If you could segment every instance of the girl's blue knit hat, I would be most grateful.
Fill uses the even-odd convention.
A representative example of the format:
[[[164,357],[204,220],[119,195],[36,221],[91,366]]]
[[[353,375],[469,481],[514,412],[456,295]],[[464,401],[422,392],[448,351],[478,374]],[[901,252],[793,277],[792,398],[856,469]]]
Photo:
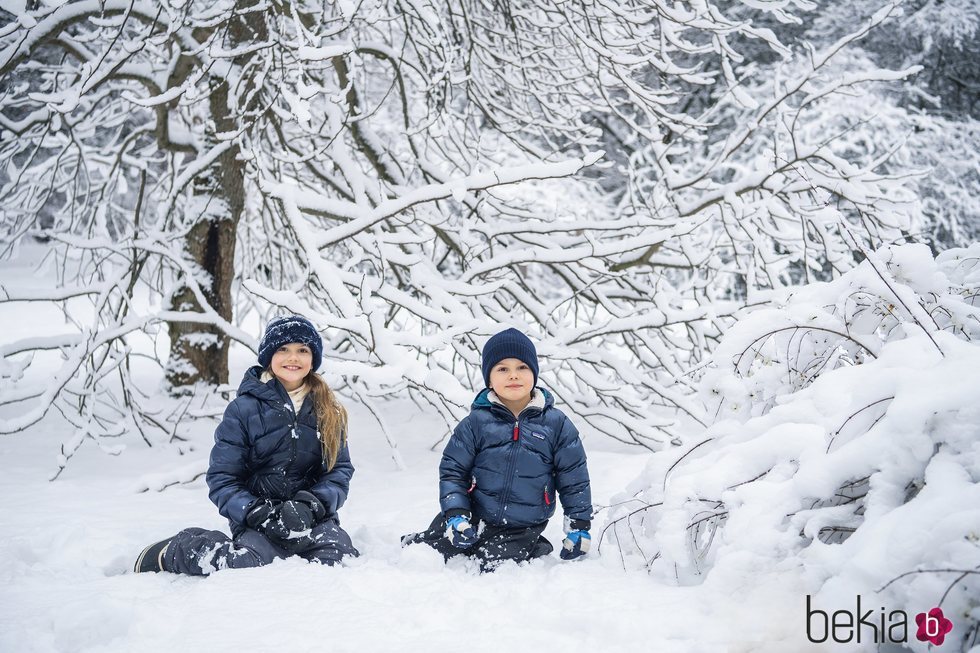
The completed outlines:
[[[318,370],[322,362],[323,343],[320,334],[309,320],[301,316],[294,315],[276,318],[267,325],[266,330],[259,347],[258,356],[258,362],[264,368],[268,368],[275,352],[284,345],[291,343],[298,343],[307,345],[313,353],[312,371]]]
[[[490,387],[490,374],[494,365],[507,358],[515,358],[525,363],[533,371],[534,385],[537,384],[539,368],[535,346],[528,337],[515,328],[510,328],[491,337],[483,347],[481,365],[484,379],[487,387]]]

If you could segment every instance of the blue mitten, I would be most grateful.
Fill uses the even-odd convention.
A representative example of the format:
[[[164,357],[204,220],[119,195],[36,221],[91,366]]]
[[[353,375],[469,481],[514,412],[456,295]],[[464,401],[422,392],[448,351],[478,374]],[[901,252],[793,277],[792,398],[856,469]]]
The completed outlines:
[[[462,549],[468,549],[474,545],[478,539],[476,531],[470,523],[468,517],[464,515],[457,515],[451,517],[446,520],[446,527],[445,536],[455,548]]]
[[[566,560],[572,560],[583,556],[589,551],[591,543],[591,537],[589,532],[584,530],[576,530],[568,533],[562,543],[562,548],[560,552],[561,559]]]

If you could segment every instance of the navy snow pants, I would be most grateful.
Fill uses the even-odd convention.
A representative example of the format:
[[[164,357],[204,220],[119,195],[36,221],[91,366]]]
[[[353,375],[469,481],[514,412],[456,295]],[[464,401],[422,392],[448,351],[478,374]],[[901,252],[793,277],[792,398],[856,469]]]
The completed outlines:
[[[513,528],[486,525],[480,530],[478,521],[473,521],[473,526],[478,529],[479,539],[470,549],[459,549],[453,546],[445,536],[445,517],[441,512],[434,519],[426,531],[407,536],[403,540],[404,544],[421,543],[427,544],[442,554],[445,560],[460,555],[470,556],[480,560],[481,571],[491,571],[505,561],[523,562],[548,555],[554,550],[552,544],[541,535],[548,522],[529,527]]]
[[[314,526],[309,536],[290,549],[284,548],[258,531],[246,529],[232,539],[223,532],[198,528],[188,528],[181,531],[171,540],[163,557],[163,567],[165,571],[194,575],[206,575],[221,569],[232,568],[250,568],[269,564],[275,559],[298,555],[308,560],[330,565],[336,564],[345,556],[359,556],[349,536],[335,519],[328,519]]]

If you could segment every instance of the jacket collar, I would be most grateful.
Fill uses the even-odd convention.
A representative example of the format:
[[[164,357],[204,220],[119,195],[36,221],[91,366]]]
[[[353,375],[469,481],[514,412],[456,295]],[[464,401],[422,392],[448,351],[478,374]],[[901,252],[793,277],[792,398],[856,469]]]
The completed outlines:
[[[491,389],[484,389],[475,397],[470,409],[486,409],[499,414],[506,413],[509,419],[514,416]],[[554,405],[554,397],[550,392],[542,388],[534,388],[532,391],[531,400],[521,413],[522,415],[526,412],[541,413]]]
[[[274,377],[266,382],[261,382],[261,376],[264,369],[260,364],[247,369],[237,392],[238,396],[249,395],[261,400],[278,404],[291,403],[287,392],[280,382]]]

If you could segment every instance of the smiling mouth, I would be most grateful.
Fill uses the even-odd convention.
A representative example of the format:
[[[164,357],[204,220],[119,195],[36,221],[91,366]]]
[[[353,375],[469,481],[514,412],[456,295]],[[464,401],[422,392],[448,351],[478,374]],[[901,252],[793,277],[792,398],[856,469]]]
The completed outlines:
[[[289,366],[287,365],[282,367],[284,369],[292,371],[297,371],[301,370],[301,366]]]

